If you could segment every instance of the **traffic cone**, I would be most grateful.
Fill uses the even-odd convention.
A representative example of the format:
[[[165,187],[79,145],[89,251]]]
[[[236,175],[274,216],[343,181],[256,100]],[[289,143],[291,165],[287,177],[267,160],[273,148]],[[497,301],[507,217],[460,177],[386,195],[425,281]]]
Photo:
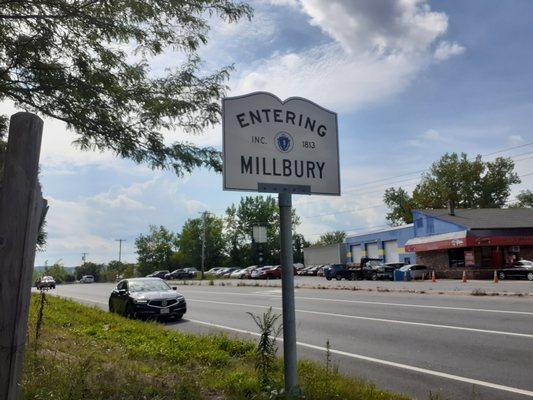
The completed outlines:
[[[431,279],[434,284],[437,280],[436,279],[436,275],[434,270],[433,269]]]
[[[498,283],[499,281],[498,275],[496,270],[494,270],[493,284],[494,283]]]
[[[462,282],[465,283],[467,282],[466,273],[466,272],[467,271],[463,270],[462,278]]]

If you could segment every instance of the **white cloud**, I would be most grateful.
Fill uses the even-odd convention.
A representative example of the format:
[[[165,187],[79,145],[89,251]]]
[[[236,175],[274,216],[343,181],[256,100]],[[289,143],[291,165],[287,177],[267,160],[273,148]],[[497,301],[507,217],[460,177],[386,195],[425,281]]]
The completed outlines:
[[[424,50],[433,43],[435,39],[445,33],[448,23],[446,14],[432,11],[425,0],[377,0],[373,1],[361,0],[300,0],[301,6],[304,12],[310,16],[312,24],[318,26],[325,32],[340,43],[347,51],[360,53],[365,51],[374,50],[380,52],[408,51],[408,52]]]
[[[523,137],[520,135],[510,135],[508,138],[508,140],[509,144],[513,146],[522,144],[524,141]]]
[[[436,140],[440,139],[440,135],[439,132],[433,129],[429,129],[422,135],[425,139],[432,140]]]
[[[272,91],[281,97],[298,96],[308,97],[324,105],[339,111],[352,111],[359,107],[387,99],[400,92],[426,68],[439,60],[434,57],[433,48],[437,39],[446,33],[448,22],[447,17],[444,13],[432,11],[426,1],[413,0],[352,1],[346,0],[299,0],[300,10],[310,17],[310,23],[319,27],[333,40],[298,52],[293,51],[285,54],[276,53],[242,70],[239,80],[233,84],[234,93],[239,94],[256,90]],[[458,52],[456,45],[451,45],[447,52]]]
[[[439,61],[443,61],[453,56],[462,54],[466,51],[465,47],[457,43],[452,43],[444,41],[437,46],[434,54],[434,58]]]

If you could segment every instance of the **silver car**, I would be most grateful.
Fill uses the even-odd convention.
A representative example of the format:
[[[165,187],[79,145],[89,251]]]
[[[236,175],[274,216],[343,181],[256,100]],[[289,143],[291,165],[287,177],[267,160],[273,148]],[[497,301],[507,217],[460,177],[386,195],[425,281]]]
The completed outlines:
[[[408,270],[412,279],[424,279],[429,278],[430,275],[432,270],[427,267],[427,266],[419,264],[409,264],[411,265],[407,265],[400,268],[400,271],[407,272]]]

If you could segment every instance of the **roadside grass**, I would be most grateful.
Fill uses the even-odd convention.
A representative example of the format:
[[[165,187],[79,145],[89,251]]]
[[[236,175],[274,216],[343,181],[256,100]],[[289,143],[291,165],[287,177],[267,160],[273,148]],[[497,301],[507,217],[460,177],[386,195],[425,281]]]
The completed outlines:
[[[101,310],[56,297],[48,296],[40,318],[40,295],[32,294],[27,345],[22,386],[23,398],[68,400],[87,399],[219,400],[224,399],[284,399],[280,389],[283,387],[282,360],[275,358],[270,383],[270,391],[262,391],[256,368],[256,346],[254,342],[232,339],[223,334],[195,335],[182,333],[164,328],[161,323],[130,320]],[[366,381],[341,375],[336,368],[330,368],[328,360],[325,366],[303,360],[299,365],[300,384],[306,400],[346,399],[351,400],[404,400],[406,396],[382,391]],[[38,325],[39,329],[38,340],[35,334]]]

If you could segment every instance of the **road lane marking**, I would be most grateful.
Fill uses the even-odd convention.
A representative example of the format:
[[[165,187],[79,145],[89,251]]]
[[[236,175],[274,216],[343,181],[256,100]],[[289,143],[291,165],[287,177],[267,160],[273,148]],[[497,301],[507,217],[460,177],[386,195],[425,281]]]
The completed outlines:
[[[302,342],[297,342],[297,346],[308,348],[325,352],[329,351],[330,353],[379,364],[439,377],[466,383],[485,387],[508,392],[533,397],[533,391],[526,390],[497,384],[493,383],[455,375],[395,362],[343,351],[334,349],[331,349]],[[208,322],[187,318],[186,321],[204,325],[251,335],[256,336],[261,336],[258,333],[246,330]],[[68,297],[64,297],[74,299],[100,304],[106,305],[106,302],[90,299],[70,296]],[[279,341],[284,341],[280,338],[275,338]]]
[[[437,371],[399,363],[376,358],[334,349],[328,349],[324,347],[296,341],[298,346],[312,349],[339,355],[370,362],[397,368],[457,381],[470,384],[527,396],[533,398],[533,391],[511,387],[480,380],[460,376]],[[187,318],[188,321],[199,324],[256,336],[261,336],[258,333],[250,331],[218,324]],[[282,343],[282,338],[275,338]]]
[[[313,300],[333,302],[339,302],[359,304],[380,305],[417,308],[438,309],[460,311],[467,311],[510,314],[525,315],[533,315],[533,312],[522,311],[504,310],[486,309],[462,307],[438,306],[401,303],[367,301],[359,300],[337,299],[314,297],[295,296],[295,299],[306,300]],[[262,292],[265,294],[261,294],[258,292],[249,293],[227,292],[216,292],[210,291],[194,290],[195,293],[203,293],[228,295],[250,296],[248,295],[267,297],[272,297],[272,295],[267,292]]]
[[[429,327],[433,328],[458,330],[483,333],[522,337],[529,338],[533,338],[533,334],[519,333],[514,332],[490,330],[457,326],[434,324],[429,323],[405,321],[371,317],[367,317],[334,313],[298,309],[294,310],[299,313],[304,313],[334,317],[339,317],[353,319],[372,321],[390,323]],[[231,305],[242,307],[247,307],[270,308],[271,306],[227,302],[193,299],[188,298],[187,301]],[[282,310],[282,307],[272,307],[271,309]]]

